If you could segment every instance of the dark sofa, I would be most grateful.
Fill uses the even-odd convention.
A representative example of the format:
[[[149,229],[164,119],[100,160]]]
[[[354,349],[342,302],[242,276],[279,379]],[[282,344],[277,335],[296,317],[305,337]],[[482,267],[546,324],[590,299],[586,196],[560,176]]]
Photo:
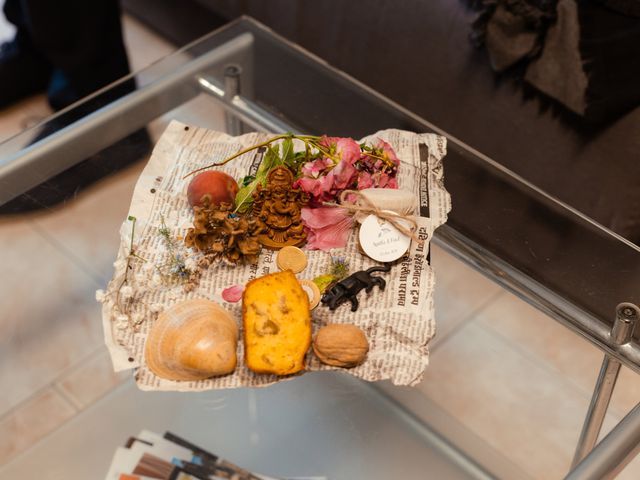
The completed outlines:
[[[640,245],[640,108],[636,108],[609,124],[592,126],[559,108],[547,108],[548,104],[537,96],[525,97],[523,90],[511,76],[500,78],[491,70],[485,51],[475,48],[469,40],[470,25],[477,14],[459,0],[405,0],[401,2],[382,0],[365,2],[333,0],[300,1],[290,0],[252,1],[222,0],[199,0],[203,5],[230,19],[243,13],[250,15],[401,104],[565,202],[625,237]]]
[[[281,0],[259,1],[199,0],[203,4],[228,17],[249,14],[343,70],[406,107],[560,199],[625,237],[640,245],[640,107],[606,125],[591,126],[576,116],[555,108],[545,108],[549,104],[535,96],[527,98],[515,80],[508,76],[500,78],[491,70],[485,51],[476,49],[469,40],[470,25],[477,14],[459,0],[405,0],[401,2],[385,0],[364,2],[332,0],[301,1]]]
[[[469,40],[470,26],[477,15],[460,0],[404,0],[400,2],[387,0],[355,1],[331,0],[300,1],[296,0],[199,0],[188,2],[164,0],[163,4],[175,13],[199,10],[196,15],[171,15],[172,21],[160,26],[180,41],[187,40],[184,36],[214,28],[218,19],[231,19],[243,14],[250,15],[404,106],[568,204],[635,243],[640,244],[640,108],[636,108],[608,124],[593,126],[561,108],[548,107],[553,104],[537,95],[526,95],[512,75],[499,76],[491,70],[486,51],[475,48]],[[194,19],[184,28],[175,18]],[[129,0],[126,4],[145,3]],[[204,11],[212,14],[209,21]]]

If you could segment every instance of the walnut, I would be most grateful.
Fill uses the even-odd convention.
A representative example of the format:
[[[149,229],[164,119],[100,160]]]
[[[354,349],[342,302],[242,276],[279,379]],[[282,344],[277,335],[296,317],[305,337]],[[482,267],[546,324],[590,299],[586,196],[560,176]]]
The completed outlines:
[[[321,328],[316,335],[313,341],[313,349],[315,353],[322,362],[329,365],[341,367],[353,367],[362,363],[366,357],[369,347],[367,339],[364,333],[359,327],[349,324],[332,324]]]

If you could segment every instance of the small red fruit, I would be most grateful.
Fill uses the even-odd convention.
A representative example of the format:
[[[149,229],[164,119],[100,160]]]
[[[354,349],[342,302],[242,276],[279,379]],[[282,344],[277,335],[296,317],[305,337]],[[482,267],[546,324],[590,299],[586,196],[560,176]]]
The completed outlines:
[[[217,206],[221,203],[229,203],[233,205],[236,195],[239,189],[238,185],[232,176],[220,171],[206,171],[196,175],[190,183],[187,190],[187,195],[188,201],[191,206]]]

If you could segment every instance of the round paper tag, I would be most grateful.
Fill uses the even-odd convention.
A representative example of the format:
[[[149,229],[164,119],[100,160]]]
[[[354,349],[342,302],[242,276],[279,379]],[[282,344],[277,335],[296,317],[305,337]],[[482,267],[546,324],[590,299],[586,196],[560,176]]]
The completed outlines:
[[[372,214],[367,217],[362,223],[359,232],[359,239],[361,247],[368,256],[374,260],[381,262],[390,262],[399,259],[405,254],[409,247],[411,242],[411,238],[401,233],[390,223]]]

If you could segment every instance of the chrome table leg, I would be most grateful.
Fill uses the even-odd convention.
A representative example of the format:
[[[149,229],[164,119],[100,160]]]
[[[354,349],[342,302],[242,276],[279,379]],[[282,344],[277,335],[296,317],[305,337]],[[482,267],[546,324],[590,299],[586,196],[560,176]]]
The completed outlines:
[[[576,466],[580,461],[586,457],[596,444],[621,366],[620,362],[607,354],[605,354],[599,376],[597,380],[592,398],[573,459],[572,468]],[[611,331],[611,339],[614,344],[619,346],[627,343],[631,340],[636,322],[640,316],[640,312],[634,304],[622,303],[616,307],[616,318]]]
[[[235,97],[241,94],[240,87],[241,68],[236,65],[228,65],[224,71],[224,95],[226,100],[230,102]],[[242,123],[238,117],[228,110],[225,110],[225,124],[227,133],[234,136],[241,135],[243,132]]]
[[[609,480],[615,478],[637,454],[640,449],[640,404],[637,404],[621,421],[564,479],[566,480]]]

